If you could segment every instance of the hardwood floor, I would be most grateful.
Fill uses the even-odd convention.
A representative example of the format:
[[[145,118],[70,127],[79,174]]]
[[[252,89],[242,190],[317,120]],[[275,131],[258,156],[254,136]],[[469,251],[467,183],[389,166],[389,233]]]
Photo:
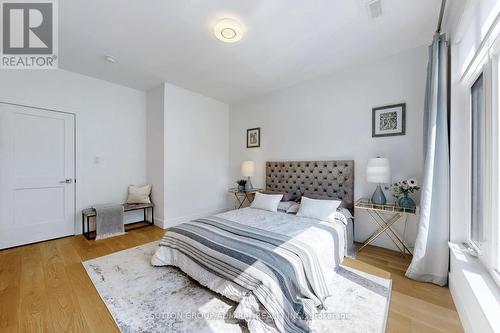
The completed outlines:
[[[116,326],[80,262],[156,240],[163,236],[164,230],[154,227],[147,227],[129,232],[125,235],[99,241],[88,241],[82,236],[69,237],[0,251],[0,332],[119,332]],[[380,248],[370,246],[360,252],[356,260],[345,260],[347,265],[384,277],[390,277],[394,280],[387,332],[461,332],[462,328],[448,289],[417,282],[404,278],[404,272],[409,262],[396,252]]]
[[[392,294],[387,328],[387,332],[410,332],[414,333],[421,332],[429,333],[438,332],[464,332],[461,324],[448,287],[441,287],[431,284],[418,282],[405,278],[404,274],[411,260],[409,257],[405,259],[400,253],[379,247],[368,246],[357,254],[357,260],[347,260],[347,265],[373,274],[392,279]]]

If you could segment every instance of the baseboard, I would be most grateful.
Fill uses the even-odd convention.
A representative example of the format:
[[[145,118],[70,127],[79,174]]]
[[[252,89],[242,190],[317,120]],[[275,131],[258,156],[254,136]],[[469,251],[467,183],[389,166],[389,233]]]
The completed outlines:
[[[154,220],[154,225],[159,227],[163,229],[165,229],[164,224],[165,226],[165,221],[162,219],[155,217]]]
[[[228,208],[219,208],[219,209],[200,212],[195,213],[183,216],[165,219],[161,227],[164,229],[186,222],[196,219],[212,215],[218,214],[224,212],[228,210]]]

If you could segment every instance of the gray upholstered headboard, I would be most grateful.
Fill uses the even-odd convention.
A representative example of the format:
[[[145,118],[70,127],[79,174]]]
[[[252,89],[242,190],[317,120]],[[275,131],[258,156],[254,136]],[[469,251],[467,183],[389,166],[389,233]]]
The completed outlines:
[[[352,210],[354,203],[354,160],[331,160],[329,161],[272,161],[266,163],[266,190],[284,192],[291,194],[294,200],[299,198],[303,195],[312,194],[326,196],[343,201],[346,208]]]

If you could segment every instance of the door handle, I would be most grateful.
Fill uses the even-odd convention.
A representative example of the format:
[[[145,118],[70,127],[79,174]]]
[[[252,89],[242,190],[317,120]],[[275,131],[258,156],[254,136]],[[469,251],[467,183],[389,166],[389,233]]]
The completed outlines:
[[[68,178],[62,181],[59,182],[62,183],[70,184],[74,181],[72,180],[74,179]]]

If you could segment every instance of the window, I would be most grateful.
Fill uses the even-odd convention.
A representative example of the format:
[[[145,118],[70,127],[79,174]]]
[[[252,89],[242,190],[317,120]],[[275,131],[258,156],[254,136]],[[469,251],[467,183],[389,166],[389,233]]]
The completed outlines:
[[[468,121],[469,128],[467,140],[458,141],[468,146],[468,154],[469,160],[457,165],[458,169],[467,169],[469,187],[467,193],[456,193],[466,195],[469,199],[467,224],[461,226],[468,229],[455,230],[465,237],[471,246],[478,251],[478,259],[500,286],[500,141],[500,105],[499,101],[500,83],[500,23],[496,21],[489,29],[477,49],[474,49],[471,60],[465,62],[464,72],[460,74],[463,85],[455,90],[457,96],[456,105],[463,109],[462,98],[468,97],[469,116]]]
[[[471,87],[471,166],[471,221],[469,237],[473,244],[480,249],[481,245],[484,240],[484,218],[485,220],[484,202],[486,189],[485,184],[486,168],[485,170],[486,150],[486,116],[484,98],[484,93],[483,74],[480,75]]]

